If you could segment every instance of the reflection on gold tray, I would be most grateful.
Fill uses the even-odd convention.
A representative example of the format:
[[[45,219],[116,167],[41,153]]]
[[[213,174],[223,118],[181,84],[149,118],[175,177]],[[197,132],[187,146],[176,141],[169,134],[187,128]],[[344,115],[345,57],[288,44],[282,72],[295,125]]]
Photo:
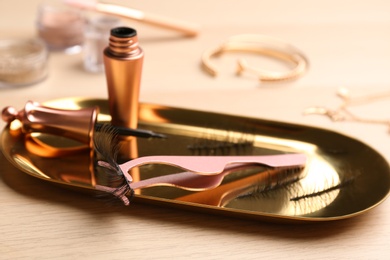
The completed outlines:
[[[293,153],[305,153],[309,159],[304,178],[288,183],[278,182],[270,183],[254,181],[259,173],[235,173],[227,176],[222,184],[213,190],[196,192],[184,191],[174,187],[154,187],[142,189],[136,196],[134,200],[155,204],[214,213],[265,220],[294,221],[324,221],[342,219],[358,215],[376,206],[387,198],[390,188],[390,167],[383,157],[371,148],[361,142],[343,135],[329,131],[310,127],[249,118],[145,104],[141,104],[139,117],[140,127],[168,135],[166,140],[136,139],[136,156],[159,155],[258,155]],[[1,145],[6,158],[18,168],[32,176],[57,183],[89,189],[94,189],[90,181],[90,170],[89,153],[68,140],[42,135],[34,136],[36,143],[44,143],[54,147],[75,148],[80,151],[57,158],[45,158],[30,152],[29,145],[35,144],[27,141],[18,130],[7,126],[1,135]],[[110,121],[107,100],[93,99],[73,98],[46,102],[45,105],[65,109],[75,109],[96,106],[100,107],[99,121]],[[140,167],[135,179],[143,179],[170,173],[168,168],[154,166]],[[221,204],[222,199],[227,192],[249,181],[253,184],[249,188]]]

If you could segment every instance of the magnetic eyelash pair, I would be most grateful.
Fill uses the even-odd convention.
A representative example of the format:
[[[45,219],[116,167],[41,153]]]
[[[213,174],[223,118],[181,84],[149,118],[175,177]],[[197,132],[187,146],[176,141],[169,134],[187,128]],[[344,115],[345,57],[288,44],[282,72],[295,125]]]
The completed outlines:
[[[153,186],[171,186],[190,191],[207,191],[219,187],[224,177],[232,172],[261,165],[277,169],[303,168],[306,163],[306,156],[302,154],[289,154],[258,156],[148,156],[136,158],[122,164],[115,162],[118,151],[117,134],[115,128],[109,125],[99,126],[98,132],[96,127],[98,108],[70,110],[55,109],[43,106],[35,102],[28,102],[24,110],[18,112],[14,109],[9,107],[4,109],[2,116],[4,120],[10,123],[16,119],[22,123],[22,130],[27,136],[33,132],[40,132],[61,135],[83,142],[90,147],[94,169],[91,181],[95,189],[112,194],[122,200],[125,205],[129,204],[135,189],[140,189]],[[130,169],[146,164],[162,164],[174,166],[184,170],[183,172],[155,177],[139,181],[133,182],[130,173]],[[153,135],[161,136],[151,131]],[[278,174],[284,171],[274,171]]]

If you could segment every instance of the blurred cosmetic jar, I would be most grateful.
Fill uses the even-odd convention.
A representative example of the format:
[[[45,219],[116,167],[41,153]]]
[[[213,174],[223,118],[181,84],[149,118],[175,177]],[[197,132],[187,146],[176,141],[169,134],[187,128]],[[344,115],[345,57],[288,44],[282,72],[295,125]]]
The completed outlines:
[[[110,33],[111,29],[120,26],[122,23],[120,19],[115,17],[109,16],[96,16],[88,20],[85,32],[85,40],[83,49],[84,55],[84,66],[85,70],[91,72],[96,73],[104,72],[103,53],[104,49],[108,46],[109,42]]]
[[[65,5],[61,3],[48,1],[48,2],[43,3],[38,7],[37,22],[37,28],[39,37],[45,41],[49,49],[53,51],[63,51],[68,54],[71,54],[80,52],[83,44],[84,36],[84,31],[86,20],[82,11]]]
[[[29,85],[42,81],[47,76],[48,72],[47,64],[48,62],[48,51],[44,42],[39,39],[5,39],[0,41],[0,87],[18,86]]]

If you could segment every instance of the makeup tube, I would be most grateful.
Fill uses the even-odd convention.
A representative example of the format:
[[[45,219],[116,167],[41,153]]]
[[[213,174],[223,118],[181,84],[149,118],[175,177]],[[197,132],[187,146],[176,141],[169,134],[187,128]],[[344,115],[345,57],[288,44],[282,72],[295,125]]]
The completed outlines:
[[[138,44],[137,31],[128,27],[119,27],[111,29],[109,40],[109,45],[104,51],[104,62],[108,91],[110,113],[112,118],[111,124],[118,126],[123,126],[131,128],[137,128],[138,120],[139,99],[140,85],[144,53]]]

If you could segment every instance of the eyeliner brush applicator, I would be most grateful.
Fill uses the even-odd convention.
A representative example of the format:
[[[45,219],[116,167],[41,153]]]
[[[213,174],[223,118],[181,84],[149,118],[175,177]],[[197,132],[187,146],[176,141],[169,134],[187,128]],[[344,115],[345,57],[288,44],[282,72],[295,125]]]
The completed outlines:
[[[118,126],[111,126],[116,133],[120,136],[131,136],[145,138],[158,138],[160,139],[167,138],[167,136],[163,134],[158,133],[148,130],[142,129],[136,128],[138,129],[124,127]],[[96,131],[100,131],[105,124],[101,123],[96,123],[95,125],[95,129]]]

